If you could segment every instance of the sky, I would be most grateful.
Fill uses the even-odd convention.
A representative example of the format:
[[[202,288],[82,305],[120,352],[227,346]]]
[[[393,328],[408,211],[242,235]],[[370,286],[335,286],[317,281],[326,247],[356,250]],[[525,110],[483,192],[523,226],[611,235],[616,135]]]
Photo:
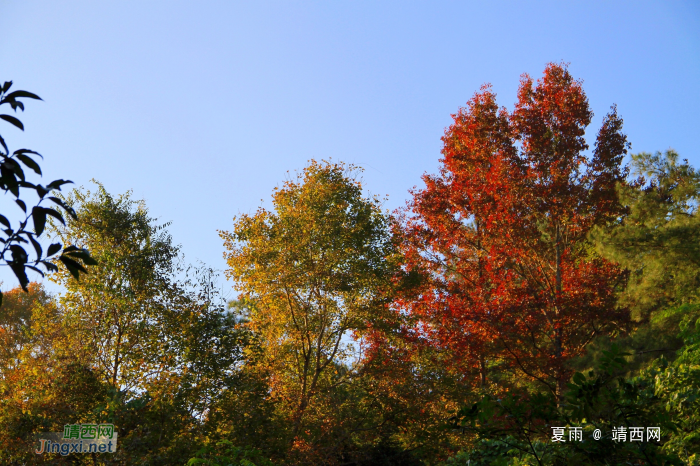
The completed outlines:
[[[12,80],[15,88],[38,93],[44,102],[29,101],[23,115],[24,133],[5,124],[0,129],[10,148],[26,147],[43,153],[44,182],[63,177],[89,189],[96,178],[114,195],[131,190],[135,199],[144,199],[152,216],[171,224],[168,229],[190,263],[200,262],[224,271],[223,244],[216,231],[231,229],[233,216],[270,206],[271,191],[306,166],[309,159],[332,159],[361,166],[368,193],[389,197],[384,206],[388,211],[403,206],[423,174],[438,171],[442,136],[452,117],[484,83],[491,83],[501,105],[512,110],[520,77],[525,72],[538,79],[548,62],[567,62],[574,78],[581,79],[595,117],[587,133],[592,139],[611,105],[616,103],[634,153],[673,149],[700,168],[696,138],[700,125],[700,4],[696,1],[400,1],[253,2],[217,1],[0,1],[0,81]],[[3,213],[14,219],[21,213],[17,207],[2,202]],[[5,290],[17,284],[6,272],[0,276]]]

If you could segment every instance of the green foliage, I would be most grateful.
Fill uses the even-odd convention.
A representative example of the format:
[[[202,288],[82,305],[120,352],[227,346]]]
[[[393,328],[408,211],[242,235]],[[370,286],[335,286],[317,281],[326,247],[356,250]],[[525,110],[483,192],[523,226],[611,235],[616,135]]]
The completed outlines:
[[[128,194],[117,198],[111,195],[100,184],[96,194],[74,190],[66,200],[79,214],[75,219],[70,219],[65,226],[52,224],[52,229],[61,240],[73,242],[90,248],[99,265],[93,268],[93,273],[77,282],[69,273],[60,273],[51,278],[66,288],[66,292],[60,299],[76,335],[76,344],[81,346],[82,357],[96,366],[106,382],[123,391],[144,390],[148,381],[157,378],[169,366],[168,355],[172,340],[165,337],[165,318],[172,314],[169,310],[179,296],[174,296],[170,293],[173,288],[172,272],[177,251],[163,227],[156,226],[148,215],[144,204],[131,200]]]
[[[543,464],[543,459],[547,457],[547,445],[537,440],[530,445],[523,444],[513,437],[507,436],[502,438],[492,439],[483,439],[478,441],[474,449],[468,452],[461,452],[444,462],[444,466],[533,466]],[[535,454],[530,454],[531,449]]]
[[[671,311],[672,314],[681,314],[680,333],[685,345],[679,350],[677,359],[669,364],[662,360],[653,365],[643,374],[647,377],[654,377],[654,387],[655,393],[662,401],[660,408],[664,410],[673,421],[674,425],[673,433],[665,447],[667,451],[672,452],[685,460],[687,464],[700,464],[700,347],[700,306],[685,305]]]
[[[604,256],[619,263],[631,272],[630,281],[623,296],[623,303],[632,306],[638,318],[644,320],[654,312],[681,304],[698,302],[700,286],[700,220],[697,209],[700,198],[700,173],[690,166],[687,160],[680,161],[676,151],[669,150],[662,154],[641,153],[632,155],[632,173],[642,176],[636,184],[619,186],[620,201],[630,210],[619,223],[605,229],[599,228],[593,235],[599,250]]]
[[[222,440],[214,446],[208,446],[204,447],[197,452],[196,456],[187,462],[187,466],[201,465],[204,466],[274,466],[274,463],[265,458],[259,450],[249,447],[238,447],[233,445],[230,441]]]
[[[500,399],[486,397],[470,409],[462,411],[460,427],[482,439],[473,450],[455,459],[452,464],[458,459],[471,461],[475,464],[502,464],[506,465],[525,464],[555,465],[562,464],[667,464],[671,459],[652,443],[636,442],[615,442],[611,440],[612,429],[621,426],[660,426],[664,435],[668,435],[670,424],[661,414],[652,386],[645,380],[616,380],[610,376],[623,360],[617,352],[608,352],[598,373],[590,373],[588,377],[577,372],[565,393],[566,403],[558,404],[550,395],[508,395]],[[582,428],[583,440],[571,442],[565,435],[565,442],[552,442],[552,426]],[[592,438],[594,429],[602,430],[603,438],[597,441]]]
[[[500,399],[488,396],[468,409],[463,409],[455,420],[457,426],[481,439],[472,450],[456,456],[447,464],[502,464],[506,465],[527,464],[555,465],[563,464],[695,464],[700,458],[700,360],[696,347],[699,333],[697,308],[676,310],[685,315],[679,331],[686,344],[679,352],[679,358],[670,364],[662,357],[631,379],[619,376],[626,364],[625,355],[615,344],[604,354],[596,371],[575,374],[565,394],[565,402],[558,405],[554,397],[538,394],[509,395]],[[662,442],[617,442],[610,440],[613,428],[620,427],[661,427]],[[583,438],[581,442],[551,442],[552,426],[582,427]],[[603,434],[602,440],[594,440],[592,432],[599,428]]]
[[[74,190],[66,200],[80,214],[64,226],[52,225],[58,236],[89,247],[99,262],[90,275],[79,281],[64,272],[54,278],[67,289],[59,300],[64,311],[64,320],[70,332],[77,358],[94,367],[111,390],[110,401],[105,407],[110,420],[118,427],[122,446],[114,458],[133,464],[170,464],[186,460],[198,441],[189,433],[201,427],[205,415],[217,400],[223,390],[233,384],[246,340],[246,332],[238,329],[236,320],[217,299],[214,272],[205,268],[181,267],[178,251],[164,225],[156,225],[144,203],[131,199],[130,193],[115,198],[99,183],[97,192]]]

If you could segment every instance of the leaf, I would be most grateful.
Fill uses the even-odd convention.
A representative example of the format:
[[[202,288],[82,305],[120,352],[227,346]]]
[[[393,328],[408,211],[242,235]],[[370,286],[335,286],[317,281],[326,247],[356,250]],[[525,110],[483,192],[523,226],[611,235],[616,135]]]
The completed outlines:
[[[19,149],[15,151],[14,150],[14,154],[33,154],[38,156],[43,159],[43,156],[39,153],[35,151],[27,149]]]
[[[69,255],[70,257],[79,259],[83,261],[87,265],[96,265],[99,263],[95,259],[91,257],[89,251],[86,249],[80,249],[74,246],[71,246],[64,251],[64,255]]]
[[[0,136],[0,145],[2,145],[4,149],[6,154],[10,153],[9,152],[9,150],[2,136]]]
[[[81,272],[88,273],[84,266],[64,254],[57,258],[61,261],[71,274],[72,276],[78,280]]]
[[[87,255],[81,258],[86,265],[90,265],[95,266],[99,264],[99,262],[90,255],[88,251],[87,254]]]
[[[32,217],[35,231],[37,236],[39,236],[43,233],[45,226],[47,213],[45,208],[39,206],[35,206],[32,210]]]
[[[60,187],[65,184],[72,184],[73,182],[69,180],[65,180],[59,179],[60,180],[55,180],[48,184],[46,187],[48,190],[52,190],[56,189],[60,191]]]
[[[3,161],[2,165],[13,172],[20,180],[24,181],[25,179],[24,173],[20,164],[15,160],[11,158],[7,158]]]
[[[8,264],[20,283],[22,289],[26,292],[28,292],[27,286],[29,282],[28,277],[27,277],[24,264],[17,264],[11,262]]]
[[[19,197],[19,186],[16,178],[15,177],[15,173],[6,166],[4,162],[0,166],[0,178],[3,184],[15,197]]]
[[[0,214],[0,223],[1,223],[9,229],[10,227],[11,229],[11,225],[7,218],[4,215]]]
[[[43,277],[45,276],[44,272],[36,267],[31,265],[26,265],[25,267],[34,271],[41,275]]]
[[[52,208],[44,208],[45,213],[55,218],[59,221],[64,225],[65,225],[65,221],[63,217],[59,212]]]
[[[42,173],[39,165],[32,159],[28,156],[20,153],[15,152],[16,157],[21,161],[28,167],[32,169],[36,174],[42,175]]]
[[[31,233],[27,232],[27,236],[32,244],[34,248],[37,255],[37,260],[40,260],[42,255],[42,248],[40,244],[39,244]]]
[[[63,200],[57,197],[52,196],[48,198],[50,200],[61,207],[73,218],[77,218],[77,216],[74,209],[70,206],[66,204]]]
[[[50,262],[46,261],[41,261],[41,263],[47,270],[51,272],[55,272],[58,271],[58,267],[54,264]]]
[[[27,262],[28,256],[26,252],[23,247],[15,244],[12,244],[10,248],[12,256],[12,263],[24,264]]]
[[[24,129],[23,125],[19,119],[10,115],[4,114],[0,114],[0,119],[2,119],[10,123],[18,128],[23,131]]]
[[[20,199],[16,199],[15,201],[23,210],[26,214],[26,203]]]
[[[24,104],[20,101],[15,100],[13,99],[14,100],[9,100],[7,101],[11,106],[14,111],[18,110],[16,109],[19,108],[20,108],[20,110],[24,111]],[[5,103],[4,100],[3,103]]]
[[[12,81],[9,81],[5,82],[0,91],[2,93],[4,93],[8,91],[12,85]]]
[[[29,98],[37,100],[43,100],[37,95],[30,92],[19,90],[18,91],[14,91],[6,96],[5,98],[8,99],[25,98]]]
[[[49,193],[49,190],[45,189],[41,184],[37,184],[34,188],[36,190],[37,194],[40,198],[41,199],[43,199],[45,195]]]
[[[61,243],[54,243],[50,245],[47,251],[47,256],[51,256],[56,253],[60,251],[62,247]]]

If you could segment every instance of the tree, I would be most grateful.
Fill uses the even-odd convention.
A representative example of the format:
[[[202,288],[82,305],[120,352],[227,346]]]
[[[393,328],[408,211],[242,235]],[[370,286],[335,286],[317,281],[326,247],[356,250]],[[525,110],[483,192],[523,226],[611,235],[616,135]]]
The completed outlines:
[[[236,281],[239,297],[249,308],[249,326],[258,337],[262,348],[262,360],[273,394],[289,407],[290,440],[303,450],[315,442],[303,434],[311,425],[309,419],[321,417],[324,396],[353,379],[357,369],[349,340],[352,335],[360,336],[383,313],[386,300],[384,292],[390,284],[393,249],[386,215],[382,212],[379,199],[363,197],[361,183],[354,178],[355,167],[342,164],[312,161],[296,179],[288,181],[273,193],[273,212],[261,208],[253,215],[242,215],[234,220],[234,231],[220,233],[227,251],[225,255],[229,266],[227,275]]]
[[[57,267],[50,259],[55,259],[62,263],[72,275],[78,278],[80,273],[86,273],[85,265],[94,265],[94,261],[86,250],[71,245],[63,249],[61,243],[54,243],[49,246],[45,256],[38,239],[44,231],[47,216],[64,223],[64,213],[74,217],[76,213],[58,197],[51,195],[55,191],[60,191],[62,186],[71,182],[60,179],[51,182],[46,186],[32,183],[27,180],[22,166],[31,169],[38,175],[42,174],[40,166],[31,156],[41,157],[40,153],[27,149],[18,149],[11,154],[4,139],[0,135],[0,188],[14,196],[16,204],[21,208],[25,215],[15,228],[5,215],[0,214],[0,222],[4,227],[0,240],[2,247],[0,254],[0,264],[9,266],[18,280],[23,290],[27,291],[29,280],[26,273],[27,268],[43,276],[45,271],[56,271]],[[13,82],[7,81],[0,89],[0,105],[10,105],[15,112],[18,108],[24,111],[24,104],[20,99],[24,98],[42,100],[35,94],[20,90],[9,92]],[[25,189],[34,191],[40,200],[28,213],[26,200],[22,199]],[[20,129],[25,130],[21,121],[12,115],[0,114],[0,118]],[[25,248],[25,244],[31,244],[35,253],[35,259],[31,260]],[[27,228],[30,218],[33,224],[33,232]],[[54,205],[50,207],[41,204],[47,200]],[[3,295],[0,291],[0,304]]]
[[[456,426],[480,439],[469,451],[462,452],[446,464],[451,465],[489,465],[493,464],[546,465],[582,464],[605,465],[613,464],[668,465],[696,464],[698,448],[697,435],[698,419],[697,412],[697,370],[686,366],[680,370],[670,367],[662,359],[635,377],[627,378],[621,376],[625,365],[625,353],[614,345],[600,360],[600,365],[586,374],[576,373],[566,389],[563,403],[550,393],[529,394],[521,392],[511,392],[499,398],[487,396],[472,406],[464,409],[455,417]],[[660,441],[631,441],[632,427],[660,427]],[[564,437],[564,442],[552,442],[553,426],[562,426],[566,434],[567,427],[581,428],[580,441]],[[615,441],[612,433],[621,426],[625,428],[625,439],[630,431],[630,441]],[[679,376],[686,386],[682,388],[674,378]],[[597,428],[599,435],[597,441],[593,434]]]
[[[700,175],[686,160],[680,161],[676,151],[669,150],[664,153],[641,153],[632,155],[633,174],[640,177],[633,185],[620,185],[619,192],[621,201],[630,211],[612,225],[596,228],[594,238],[597,249],[607,258],[619,263],[631,272],[630,282],[623,298],[634,311],[637,318],[643,321],[655,312],[684,304],[699,303],[700,271],[700,219],[697,208],[700,197]]]
[[[258,450],[248,447],[236,447],[228,441],[220,441],[215,447],[205,447],[196,453],[196,457],[192,458],[188,461],[187,466],[193,466],[197,465],[208,466],[217,466],[224,464],[234,466],[274,466],[272,462],[265,458]]]
[[[608,224],[595,226],[590,236],[596,251],[603,257],[624,267],[630,275],[627,284],[618,296],[620,305],[630,308],[630,333],[624,338],[618,338],[614,341],[633,356],[628,368],[633,372],[662,355],[671,360],[684,341],[678,337],[678,326],[684,314],[676,311],[699,303],[698,287],[700,283],[700,222],[696,206],[700,198],[700,174],[673,150],[664,152],[631,154],[631,171],[635,179],[629,183],[618,185],[620,203],[626,207],[626,213]],[[612,343],[607,337],[595,340],[586,356],[575,362],[580,369],[597,365],[595,361]]]
[[[77,361],[94,370],[101,383],[108,387],[109,397],[104,408],[105,420],[117,425],[122,446],[112,459],[130,464],[173,464],[186,462],[200,438],[190,434],[203,424],[208,411],[232,379],[241,361],[244,335],[236,329],[236,321],[214,297],[213,276],[205,270],[184,269],[179,265],[181,257],[164,225],[156,225],[144,202],[132,199],[129,193],[113,197],[99,182],[97,191],[73,190],[64,201],[78,213],[63,226],[54,222],[51,227],[59,238],[89,248],[98,262],[79,282],[66,270],[50,277],[65,288],[65,293],[59,297],[61,320],[71,339],[71,347]]]
[[[490,86],[485,86],[454,117],[454,124],[445,131],[442,164],[439,175],[424,175],[425,189],[417,190],[401,225],[402,251],[406,258],[405,267],[424,276],[421,290],[397,302],[419,320],[413,331],[427,343],[452,352],[470,384],[486,387],[489,376],[498,377],[496,368],[521,375],[561,397],[571,372],[565,363],[581,353],[594,336],[616,331],[625,321],[626,311],[615,309],[615,287],[624,283],[624,271],[592,252],[587,236],[592,227],[609,221],[624,213],[615,193],[615,184],[624,182],[626,171],[621,162],[628,147],[615,106],[605,117],[590,159],[583,154],[589,148],[583,136],[592,116],[581,82],[574,80],[565,65],[549,64],[537,85],[527,74],[522,77],[514,112],[499,109]]]
[[[2,307],[7,320],[0,325],[2,348],[0,352],[0,423],[3,427],[0,437],[0,462],[11,464],[45,464],[31,451],[35,444],[34,433],[61,431],[65,424],[83,421],[90,422],[95,420],[105,402],[107,388],[92,369],[76,359],[72,349],[72,341],[54,299],[46,293],[40,284],[30,282],[28,294],[19,287],[7,292]],[[60,458],[51,458],[52,463],[64,464]]]
[[[30,331],[32,324],[34,308],[38,305],[49,305],[50,298],[40,283],[32,282],[27,287],[27,292],[19,288],[15,288],[5,293],[4,300],[0,306],[2,313],[0,313],[0,379],[4,378],[6,373],[16,367],[19,362],[19,355],[31,341]]]
[[[169,339],[164,338],[162,321],[168,310],[173,261],[177,253],[169,235],[150,218],[144,204],[130,199],[129,194],[114,198],[108,192],[99,184],[96,194],[74,190],[65,202],[81,214],[69,220],[65,226],[52,225],[58,239],[92,247],[94,256],[101,262],[92,274],[78,281],[66,272],[56,274],[52,279],[67,289],[60,300],[77,332],[81,337],[77,339],[90,363],[95,365],[105,381],[113,387],[125,392],[143,390],[147,384],[169,366],[167,359]]]

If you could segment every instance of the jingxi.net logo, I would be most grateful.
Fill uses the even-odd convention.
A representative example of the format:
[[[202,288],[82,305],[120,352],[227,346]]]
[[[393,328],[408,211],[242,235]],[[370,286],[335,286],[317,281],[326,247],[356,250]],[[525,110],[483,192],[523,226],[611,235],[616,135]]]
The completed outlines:
[[[116,452],[117,446],[117,434],[113,424],[70,424],[64,426],[64,433],[56,432],[39,434],[36,439],[39,443],[38,448],[33,451],[37,454],[50,453],[59,453],[64,456],[73,453],[112,453]]]

